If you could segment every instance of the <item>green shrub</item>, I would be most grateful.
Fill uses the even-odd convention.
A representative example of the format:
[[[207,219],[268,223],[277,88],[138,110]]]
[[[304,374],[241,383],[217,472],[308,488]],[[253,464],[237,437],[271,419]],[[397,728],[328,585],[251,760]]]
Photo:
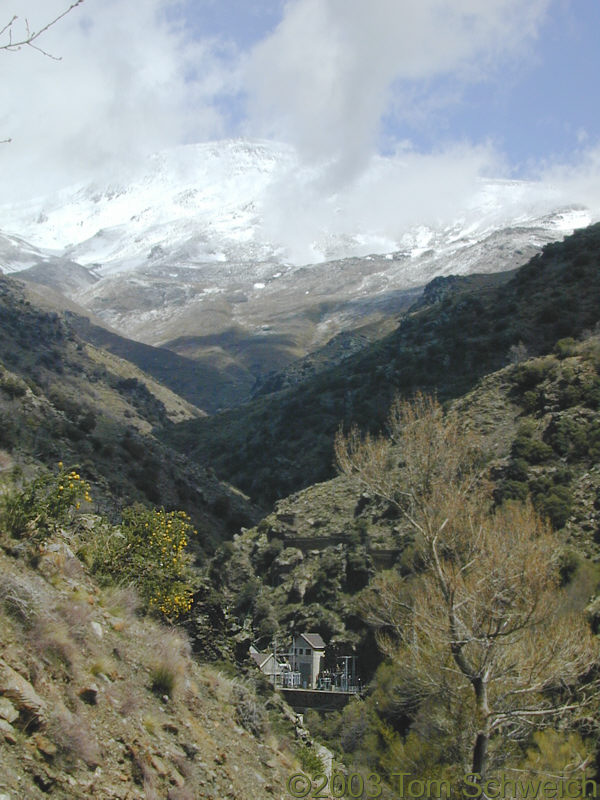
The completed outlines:
[[[324,773],[324,766],[321,759],[316,752],[314,747],[303,745],[298,752],[300,762],[302,766],[302,770],[313,777]]]
[[[576,551],[569,548],[563,548],[558,554],[558,567],[561,586],[564,586],[571,582],[578,568],[580,558]]]
[[[182,511],[167,512],[162,508],[153,510],[138,504],[123,510],[121,525],[109,531],[108,535],[98,539],[91,554],[92,570],[109,581],[121,584],[131,584],[135,586],[147,610],[158,613],[168,619],[175,619],[190,609],[193,595],[193,574],[191,568],[192,556],[186,549],[190,535],[195,534],[188,515]]]
[[[538,464],[552,457],[554,452],[551,447],[543,442],[527,435],[518,434],[512,445],[511,453],[514,459],[522,460],[530,464]]]
[[[570,459],[575,459],[588,457],[596,462],[600,456],[600,423],[595,420],[591,420],[581,417],[569,417],[565,416],[549,425],[545,433],[545,437],[557,453]]]
[[[582,388],[582,394],[581,401],[589,408],[595,410],[600,409],[600,380],[598,377],[594,377],[585,383]]]
[[[523,483],[527,481],[529,473],[528,464],[524,459],[513,459],[508,463],[506,470],[506,478],[515,481]]]
[[[555,302],[547,302],[540,310],[537,316],[537,322],[544,324],[549,324],[557,322],[560,318],[560,304]]]
[[[582,401],[584,391],[582,386],[575,382],[561,381],[561,382],[558,388],[558,404],[561,409],[565,410],[577,405]]]
[[[556,468],[556,469],[552,477],[555,484],[567,485],[571,482],[573,478],[573,474],[572,470],[568,467],[564,466],[560,466]]]
[[[561,359],[563,359],[574,355],[576,351],[577,343],[572,337],[567,337],[556,342],[554,349],[554,353]]]
[[[530,438],[534,436],[536,432],[537,427],[535,421],[531,419],[524,419],[521,423],[517,431],[517,436]]]
[[[517,388],[521,391],[532,389],[548,377],[552,376],[556,368],[556,359],[551,356],[539,358],[518,364],[513,373],[513,378]]]
[[[529,414],[534,414],[542,410],[544,405],[544,392],[538,389],[532,389],[524,392],[522,399],[522,405],[525,412]]]
[[[500,504],[506,500],[511,500],[526,501],[528,494],[528,489],[527,484],[520,481],[510,479],[502,480],[494,493],[495,501]]]
[[[161,661],[151,669],[151,690],[158,695],[163,695],[172,696],[176,683],[176,675],[171,666]]]
[[[0,389],[12,399],[24,396],[26,392],[27,387],[23,380],[15,376],[4,373],[0,376]]]
[[[0,524],[8,534],[14,538],[27,538],[35,543],[41,543],[69,521],[80,507],[82,501],[91,502],[90,487],[75,469],[67,470],[60,461],[57,472],[44,474],[36,478],[20,489],[15,488],[7,491],[0,500]]]
[[[10,452],[12,451],[17,441],[17,431],[15,422],[12,415],[0,413],[0,446]]]
[[[540,494],[534,497],[534,504],[539,513],[543,516],[548,518],[555,529],[558,530],[564,526],[571,514],[573,499],[570,490],[564,486],[557,485],[552,488],[548,494]]]

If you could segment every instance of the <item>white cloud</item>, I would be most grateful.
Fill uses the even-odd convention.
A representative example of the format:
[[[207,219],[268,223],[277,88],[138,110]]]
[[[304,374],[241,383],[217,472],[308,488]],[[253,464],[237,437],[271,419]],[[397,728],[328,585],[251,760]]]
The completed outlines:
[[[600,142],[576,153],[571,163],[548,163],[532,167],[529,181],[497,180],[511,171],[493,146],[454,145],[426,155],[407,147],[388,157],[372,156],[360,174],[336,190],[327,186],[317,168],[292,168],[271,185],[264,201],[264,231],[266,238],[283,244],[288,259],[299,264],[328,258],[328,241],[334,248],[343,242],[346,255],[360,255],[412,247],[426,227],[436,231],[454,225],[461,236],[468,230],[481,230],[543,217],[547,214],[579,205],[585,208],[580,225],[600,220]]]
[[[178,142],[217,137],[223,133],[223,122],[212,101],[236,79],[216,41],[192,42],[180,21],[181,4],[168,0],[85,0],[84,4],[71,12],[39,40],[42,47],[62,59],[55,62],[27,48],[17,53],[0,52],[0,138],[12,137],[12,144],[0,146],[4,201],[19,194],[28,195],[58,185],[129,163],[141,155]],[[67,0],[28,0],[22,12],[36,29],[68,6]]]
[[[468,208],[481,175],[503,175],[503,163],[491,145],[441,144],[436,152],[418,154],[409,145],[388,160],[374,156],[383,116],[392,115],[401,131],[402,120],[425,121],[459,99],[463,86],[491,76],[501,82],[503,68],[530,57],[533,42],[552,0],[310,0],[288,0],[281,23],[249,52],[241,54],[224,27],[220,40],[215,14],[210,36],[203,29],[209,5],[215,10],[216,0],[87,0],[44,35],[43,46],[63,59],[58,63],[28,49],[14,54],[0,52],[0,139],[11,136],[13,143],[0,146],[0,202],[9,202],[96,175],[105,183],[149,152],[175,144],[236,134],[226,120],[244,118],[235,93],[246,91],[248,118],[240,124],[249,136],[264,135],[294,143],[305,166],[276,181],[265,201],[266,231],[286,243],[295,260],[310,260],[311,241],[325,228],[342,237],[367,227],[375,238],[394,240],[412,224],[437,224]],[[600,149],[591,147],[580,155],[580,167],[546,167],[538,172],[567,202],[578,201],[600,208]],[[65,9],[70,0],[12,0],[15,7],[37,27]],[[229,9],[241,9],[240,0],[220,0],[218,19],[226,25]],[[243,22],[231,19],[232,30]],[[251,10],[266,8],[266,0]],[[238,30],[238,47],[245,40]]]
[[[383,252],[397,249],[404,236],[420,226],[429,226],[433,229],[482,215],[481,203],[482,177],[500,174],[502,167],[501,160],[492,147],[456,145],[432,154],[421,154],[405,147],[389,157],[372,156],[361,173],[339,190],[328,189],[318,169],[292,168],[271,185],[263,202],[264,231],[266,238],[284,244],[287,258],[296,263],[306,263],[327,257],[327,237],[334,243],[345,241],[347,254],[364,255],[371,252]]]
[[[552,163],[543,165],[538,171],[539,177],[542,183],[560,194],[562,202],[569,204],[580,204],[586,206],[590,211],[593,219],[600,220],[600,140],[573,154],[573,160],[569,163]]]
[[[526,57],[526,45],[536,34],[551,0],[451,0],[325,0],[293,0],[287,3],[284,19],[274,32],[255,47],[248,61],[246,78],[253,124],[269,134],[294,142],[306,159],[332,162],[332,181],[359,173],[372,153],[381,120],[395,95],[395,111],[398,117],[414,115],[412,104],[425,97],[435,79],[449,74],[465,82],[477,80],[508,58]],[[411,105],[403,107],[401,100],[410,98]]]

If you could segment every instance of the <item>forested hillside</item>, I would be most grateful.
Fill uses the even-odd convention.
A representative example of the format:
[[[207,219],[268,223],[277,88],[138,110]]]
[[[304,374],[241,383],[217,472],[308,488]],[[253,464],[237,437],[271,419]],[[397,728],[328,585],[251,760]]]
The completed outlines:
[[[413,311],[402,317],[396,331],[336,366],[292,388],[257,400],[243,407],[205,419],[183,422],[168,431],[168,440],[201,463],[213,465],[218,475],[243,489],[266,507],[295,490],[333,476],[333,440],[340,423],[378,430],[396,391],[408,396],[417,390],[436,393],[442,401],[460,396],[471,389],[481,377],[525,355],[533,356],[551,352],[558,339],[578,336],[598,324],[600,303],[600,224],[578,231],[561,243],[547,245],[541,254],[515,272],[483,277],[435,279]]]
[[[293,631],[316,630],[330,643],[329,657],[355,652],[361,678],[370,684],[363,702],[350,704],[343,712],[321,716],[309,714],[309,725],[344,762],[364,770],[374,765],[387,776],[401,756],[417,774],[454,779],[469,761],[468,721],[440,699],[420,694],[430,665],[413,651],[412,673],[398,663],[396,646],[389,646],[393,632],[402,630],[399,617],[391,620],[418,585],[424,570],[421,534],[403,507],[402,477],[392,477],[408,457],[400,442],[389,441],[390,450],[371,449],[374,466],[363,477],[352,469],[330,481],[318,484],[282,500],[260,524],[223,546],[211,564],[212,602],[225,608],[231,629],[243,630],[247,639],[268,648],[273,640],[285,642]],[[600,631],[600,607],[598,603],[600,543],[600,336],[590,335],[579,341],[560,339],[552,354],[520,362],[483,378],[474,390],[448,405],[447,413],[454,416],[479,451],[479,473],[487,484],[486,494],[477,500],[477,508],[490,508],[497,519],[526,503],[539,520],[547,520],[544,552],[556,569],[556,583],[551,583],[550,596],[560,598],[561,608],[585,618],[588,632]],[[542,735],[492,739],[493,762],[530,773],[537,762],[550,770],[562,768],[561,759],[584,753],[595,758],[596,712],[565,735],[551,731]],[[511,572],[507,552],[494,565],[500,575]],[[443,447],[432,464],[439,471],[451,454]],[[581,673],[582,693],[587,680]],[[423,463],[415,474],[422,477]],[[424,441],[419,451],[428,453]]]

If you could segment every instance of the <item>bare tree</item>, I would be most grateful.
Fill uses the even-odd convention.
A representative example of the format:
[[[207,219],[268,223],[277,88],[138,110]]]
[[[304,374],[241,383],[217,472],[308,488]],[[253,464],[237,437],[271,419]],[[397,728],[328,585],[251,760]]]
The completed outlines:
[[[38,45],[38,40],[52,27],[74,9],[82,4],[85,0],[76,0],[64,11],[36,30],[31,27],[28,18],[21,19],[18,15],[14,15],[0,30],[0,50],[8,52],[16,52],[25,47],[31,47],[46,56],[55,60],[60,60],[60,58],[49,53]],[[22,23],[22,30],[18,33],[16,29],[20,20]]]
[[[52,27],[74,9],[82,4],[85,0],[76,0],[65,10],[38,29],[31,28],[28,18],[21,19],[18,15],[14,15],[0,30],[0,51],[12,53],[17,52],[25,47],[29,47],[58,62],[61,58],[52,54],[39,46],[38,40]],[[10,143],[12,138],[0,139],[0,144]],[[22,22],[21,33],[17,31],[18,22]]]
[[[381,574],[362,605],[365,616],[376,628],[381,649],[395,661],[407,692],[417,701],[442,695],[471,720],[471,772],[486,776],[490,742],[523,739],[534,729],[572,721],[593,698],[593,686],[582,687],[582,679],[598,661],[591,633],[582,616],[561,611],[555,536],[529,505],[510,505],[494,510],[475,438],[464,431],[456,415],[445,416],[436,400],[420,395],[413,402],[397,400],[391,410],[388,437],[361,437],[355,429],[348,436],[338,435],[335,448],[340,469],[395,506],[415,535],[421,570],[408,580],[396,574]]]

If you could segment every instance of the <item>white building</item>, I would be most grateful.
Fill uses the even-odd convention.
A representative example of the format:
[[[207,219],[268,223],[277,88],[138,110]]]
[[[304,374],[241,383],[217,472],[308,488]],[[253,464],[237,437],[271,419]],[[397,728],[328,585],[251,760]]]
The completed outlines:
[[[317,685],[317,679],[321,670],[320,664],[325,652],[325,644],[320,634],[316,633],[297,634],[293,639],[292,650],[289,656],[291,664],[293,670],[300,673],[301,687],[314,689]]]

